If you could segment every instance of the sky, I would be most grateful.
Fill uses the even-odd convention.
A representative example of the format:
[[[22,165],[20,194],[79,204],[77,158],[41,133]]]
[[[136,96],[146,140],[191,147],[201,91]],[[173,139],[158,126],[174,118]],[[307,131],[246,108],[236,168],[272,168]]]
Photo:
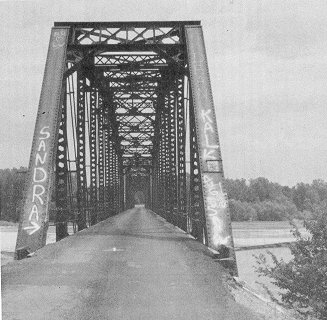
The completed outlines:
[[[249,179],[263,176],[272,181],[291,186],[299,182],[310,182],[314,179],[327,179],[327,1],[287,0],[164,0],[84,0],[76,1],[70,0],[0,1],[0,168],[27,166],[28,162],[51,28],[55,21],[118,21],[201,20],[204,33],[220,138],[225,174],[226,178],[242,178]]]

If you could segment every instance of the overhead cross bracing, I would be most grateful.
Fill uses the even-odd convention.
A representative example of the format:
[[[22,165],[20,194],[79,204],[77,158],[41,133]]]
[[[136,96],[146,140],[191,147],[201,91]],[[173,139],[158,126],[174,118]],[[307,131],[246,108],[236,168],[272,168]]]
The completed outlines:
[[[68,235],[67,224],[73,224],[76,230],[81,230],[134,205],[134,196],[137,192],[144,195],[146,206],[208,246],[219,251],[221,260],[230,264],[235,274],[236,268],[227,199],[223,185],[223,171],[216,120],[201,27],[199,21],[133,22],[55,23],[51,36],[35,131],[16,251],[16,258],[21,258],[43,246],[49,218],[56,220],[57,241]]]

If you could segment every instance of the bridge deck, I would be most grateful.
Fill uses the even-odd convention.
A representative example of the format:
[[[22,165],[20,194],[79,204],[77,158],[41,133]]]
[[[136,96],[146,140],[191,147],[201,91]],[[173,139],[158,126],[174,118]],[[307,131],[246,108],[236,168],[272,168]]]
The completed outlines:
[[[2,267],[2,278],[3,319],[79,319],[157,319],[260,319],[249,310],[236,303],[223,281],[224,273],[219,265],[207,254],[207,250],[203,246],[150,211],[141,208],[129,210],[54,244],[43,248],[32,258],[14,262]]]

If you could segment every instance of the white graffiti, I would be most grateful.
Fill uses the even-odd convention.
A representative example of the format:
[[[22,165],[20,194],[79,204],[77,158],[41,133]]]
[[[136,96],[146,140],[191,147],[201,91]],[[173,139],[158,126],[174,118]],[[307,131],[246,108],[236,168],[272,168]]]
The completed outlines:
[[[54,48],[59,48],[64,46],[65,44],[65,35],[66,35],[65,31],[61,30],[59,31],[55,31],[54,34],[52,46]]]
[[[29,224],[28,226],[24,228],[30,236],[36,232],[40,229],[39,220],[39,206],[44,204],[43,196],[45,192],[45,188],[44,184],[47,179],[47,173],[43,166],[46,162],[47,157],[46,144],[46,140],[50,138],[50,134],[48,131],[49,127],[45,126],[40,130],[39,143],[36,154],[35,159],[34,165],[33,176],[32,201],[32,207],[28,218]]]
[[[226,231],[224,228],[224,223],[223,219],[219,215],[219,209],[227,209],[227,202],[226,197],[222,189],[221,181],[217,184],[215,184],[212,178],[207,174],[203,174],[203,180],[206,197],[207,208],[208,210],[208,217],[211,223],[213,232],[212,233],[212,241],[215,246],[222,245],[227,245],[230,243],[231,237],[225,235]]]
[[[218,157],[214,155],[215,151],[219,148],[219,146],[215,144],[211,144],[210,140],[210,136],[214,136],[215,130],[214,132],[213,121],[211,115],[211,109],[207,109],[209,110],[201,110],[201,117],[204,124],[203,129],[204,136],[205,140],[205,143],[203,151],[203,158],[206,159],[210,159],[214,160]]]
[[[204,184],[207,192],[207,201],[209,205],[210,211],[211,209],[211,214],[217,214],[216,208],[226,208],[227,206],[227,202],[223,191],[222,188],[221,182],[218,183],[220,184],[214,184],[213,180],[208,174],[204,174],[203,177]]]
[[[209,228],[208,233],[212,245],[217,248],[222,245],[229,247],[232,243],[231,233],[229,231],[228,220],[226,216],[226,210],[228,205],[226,196],[218,179],[220,169],[219,165],[220,157],[218,137],[215,117],[209,78],[208,79],[206,60],[202,58],[206,55],[202,41],[201,30],[197,33],[187,31],[187,36],[192,39],[190,42],[193,43],[190,56],[190,63],[191,73],[195,73],[191,82],[196,90],[193,91],[195,104],[198,110],[196,114],[201,122],[201,125],[197,132],[201,143],[200,148],[202,157],[201,162],[207,165],[201,173],[202,177],[202,184],[205,197],[206,209],[206,217]],[[199,41],[192,41],[194,37]]]
[[[32,226],[25,227],[24,230],[29,230],[29,235],[31,235],[38,231],[40,228],[40,224],[39,226],[36,222],[32,221],[31,222]]]

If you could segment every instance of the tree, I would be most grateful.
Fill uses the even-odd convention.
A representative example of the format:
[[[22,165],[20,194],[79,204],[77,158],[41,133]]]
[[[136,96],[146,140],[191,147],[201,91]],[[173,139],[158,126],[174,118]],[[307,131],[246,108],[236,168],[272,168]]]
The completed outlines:
[[[229,201],[229,205],[231,216],[232,221],[250,221],[257,220],[257,214],[251,203],[243,202],[238,200],[230,199]]]
[[[295,190],[287,186],[282,186],[281,189],[282,194],[288,199],[288,200],[293,202],[293,191]]]
[[[11,169],[6,169],[0,170],[0,182],[1,186],[0,190],[1,206],[1,219],[4,220],[17,222],[19,219],[19,214],[18,209],[22,198],[25,176],[19,172],[26,170],[25,168],[21,167],[19,170],[15,168]]]
[[[298,212],[294,204],[286,200],[268,200],[254,203],[253,206],[257,213],[257,220],[262,221],[275,221],[288,220],[298,216]]]
[[[309,184],[302,183],[298,183],[294,189],[293,196],[293,201],[297,207],[299,211],[303,211],[305,210],[309,211],[313,211],[313,206],[320,203],[320,199],[319,194],[317,189]]]
[[[313,316],[319,319],[327,319],[327,216],[327,206],[325,205],[315,210],[315,220],[304,221],[304,226],[311,236],[305,238],[294,225],[293,233],[296,238],[296,242],[290,246],[293,259],[286,263],[283,259],[279,260],[270,252],[269,254],[273,261],[272,265],[267,262],[267,257],[262,254],[257,257],[258,265],[257,271],[262,275],[270,277],[273,283],[282,289],[284,289],[284,293],[281,293],[282,303],[285,306],[296,310],[305,317],[309,316]]]
[[[318,180],[313,180],[312,185],[312,189],[313,189],[315,194],[318,195],[319,199],[320,202],[324,202],[327,201],[327,182],[324,181],[320,179],[316,179]]]
[[[248,187],[245,179],[225,179],[225,181],[224,185],[226,189],[226,191],[230,199],[238,200],[243,201],[248,201]]]

